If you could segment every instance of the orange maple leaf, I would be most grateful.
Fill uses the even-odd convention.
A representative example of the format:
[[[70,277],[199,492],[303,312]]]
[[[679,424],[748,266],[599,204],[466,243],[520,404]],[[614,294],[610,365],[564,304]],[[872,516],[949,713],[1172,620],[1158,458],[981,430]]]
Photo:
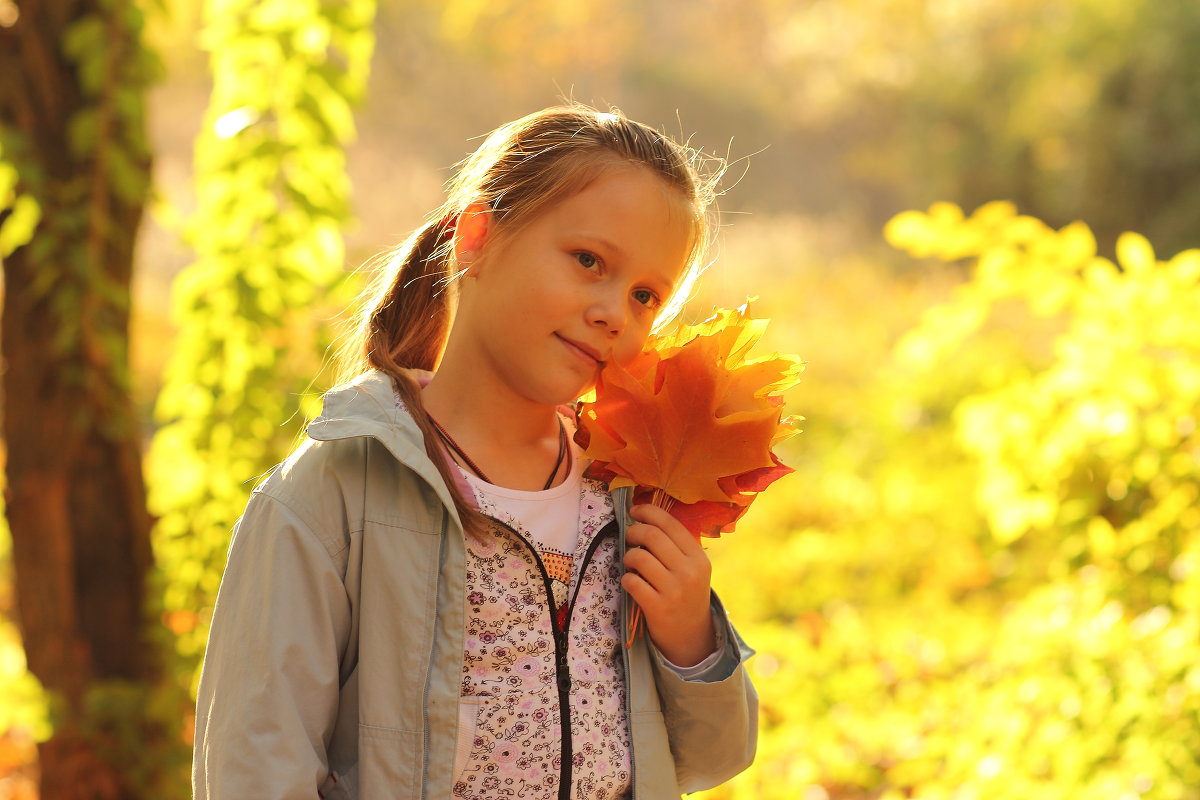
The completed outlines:
[[[612,477],[612,487],[629,485],[660,490],[681,504],[716,503],[729,506],[734,514],[730,524],[765,484],[790,471],[779,462],[770,449],[795,431],[795,418],[781,419],[781,392],[796,383],[803,364],[795,357],[778,356],[750,361],[748,352],[763,334],[767,321],[750,319],[745,305],[737,310],[723,310],[699,325],[684,327],[673,334],[653,338],[645,351],[626,368],[611,362],[601,373],[593,402],[583,404],[580,416],[580,440],[586,455]],[[694,519],[716,519],[706,512],[691,514]],[[707,522],[703,534],[714,535]]]

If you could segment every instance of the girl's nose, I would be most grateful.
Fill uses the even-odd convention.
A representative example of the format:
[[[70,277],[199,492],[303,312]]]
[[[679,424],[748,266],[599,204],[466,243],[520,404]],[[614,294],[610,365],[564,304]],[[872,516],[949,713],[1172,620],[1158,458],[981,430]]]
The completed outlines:
[[[605,329],[610,336],[617,336],[623,329],[626,322],[623,304],[610,298],[606,298],[598,300],[589,307],[586,316],[589,325]]]

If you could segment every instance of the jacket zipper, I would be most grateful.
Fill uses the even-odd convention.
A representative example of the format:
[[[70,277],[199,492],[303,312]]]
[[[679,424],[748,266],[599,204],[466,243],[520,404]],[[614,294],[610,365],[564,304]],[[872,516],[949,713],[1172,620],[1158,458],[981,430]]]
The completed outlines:
[[[511,526],[499,520],[489,517],[494,522],[512,533],[530,552],[542,578],[550,612],[550,620],[555,643],[556,682],[560,711],[560,782],[558,796],[559,800],[571,800],[571,791],[573,771],[573,752],[571,730],[570,696],[571,682],[568,657],[568,635],[570,623],[585,571],[599,545],[616,525],[615,519],[603,527],[590,542],[577,571],[578,578],[573,596],[569,599],[565,622],[561,629],[558,624],[557,611],[554,605],[552,581],[536,547],[522,534]],[[629,758],[632,765],[632,748]]]
[[[636,767],[635,752],[633,742],[632,703],[630,686],[631,680],[630,648],[625,645],[629,640],[629,596],[623,589],[621,595],[620,626],[622,659],[625,690],[624,694],[625,722],[630,744],[630,800],[637,800]],[[614,519],[618,534],[618,560],[623,570],[623,556],[626,550],[627,510],[631,490],[627,488],[620,488],[613,493]]]

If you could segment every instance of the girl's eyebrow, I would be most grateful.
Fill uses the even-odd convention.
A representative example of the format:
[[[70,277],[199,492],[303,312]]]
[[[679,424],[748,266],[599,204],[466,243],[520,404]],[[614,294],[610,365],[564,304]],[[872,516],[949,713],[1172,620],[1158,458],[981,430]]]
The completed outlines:
[[[611,240],[602,235],[585,232],[580,232],[577,234],[580,238],[589,240],[594,244],[620,258],[626,258],[628,255],[624,249]]]

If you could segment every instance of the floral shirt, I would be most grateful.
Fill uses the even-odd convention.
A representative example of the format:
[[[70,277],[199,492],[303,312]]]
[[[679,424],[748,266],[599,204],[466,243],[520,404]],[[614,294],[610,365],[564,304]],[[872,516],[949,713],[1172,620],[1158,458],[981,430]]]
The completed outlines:
[[[580,800],[607,800],[630,796],[630,747],[621,656],[619,563],[611,500],[603,484],[575,474],[578,490],[577,535],[573,554],[543,547],[477,483],[471,483],[479,509],[494,520],[485,540],[467,539],[466,620],[454,797],[475,799],[567,797]]]

